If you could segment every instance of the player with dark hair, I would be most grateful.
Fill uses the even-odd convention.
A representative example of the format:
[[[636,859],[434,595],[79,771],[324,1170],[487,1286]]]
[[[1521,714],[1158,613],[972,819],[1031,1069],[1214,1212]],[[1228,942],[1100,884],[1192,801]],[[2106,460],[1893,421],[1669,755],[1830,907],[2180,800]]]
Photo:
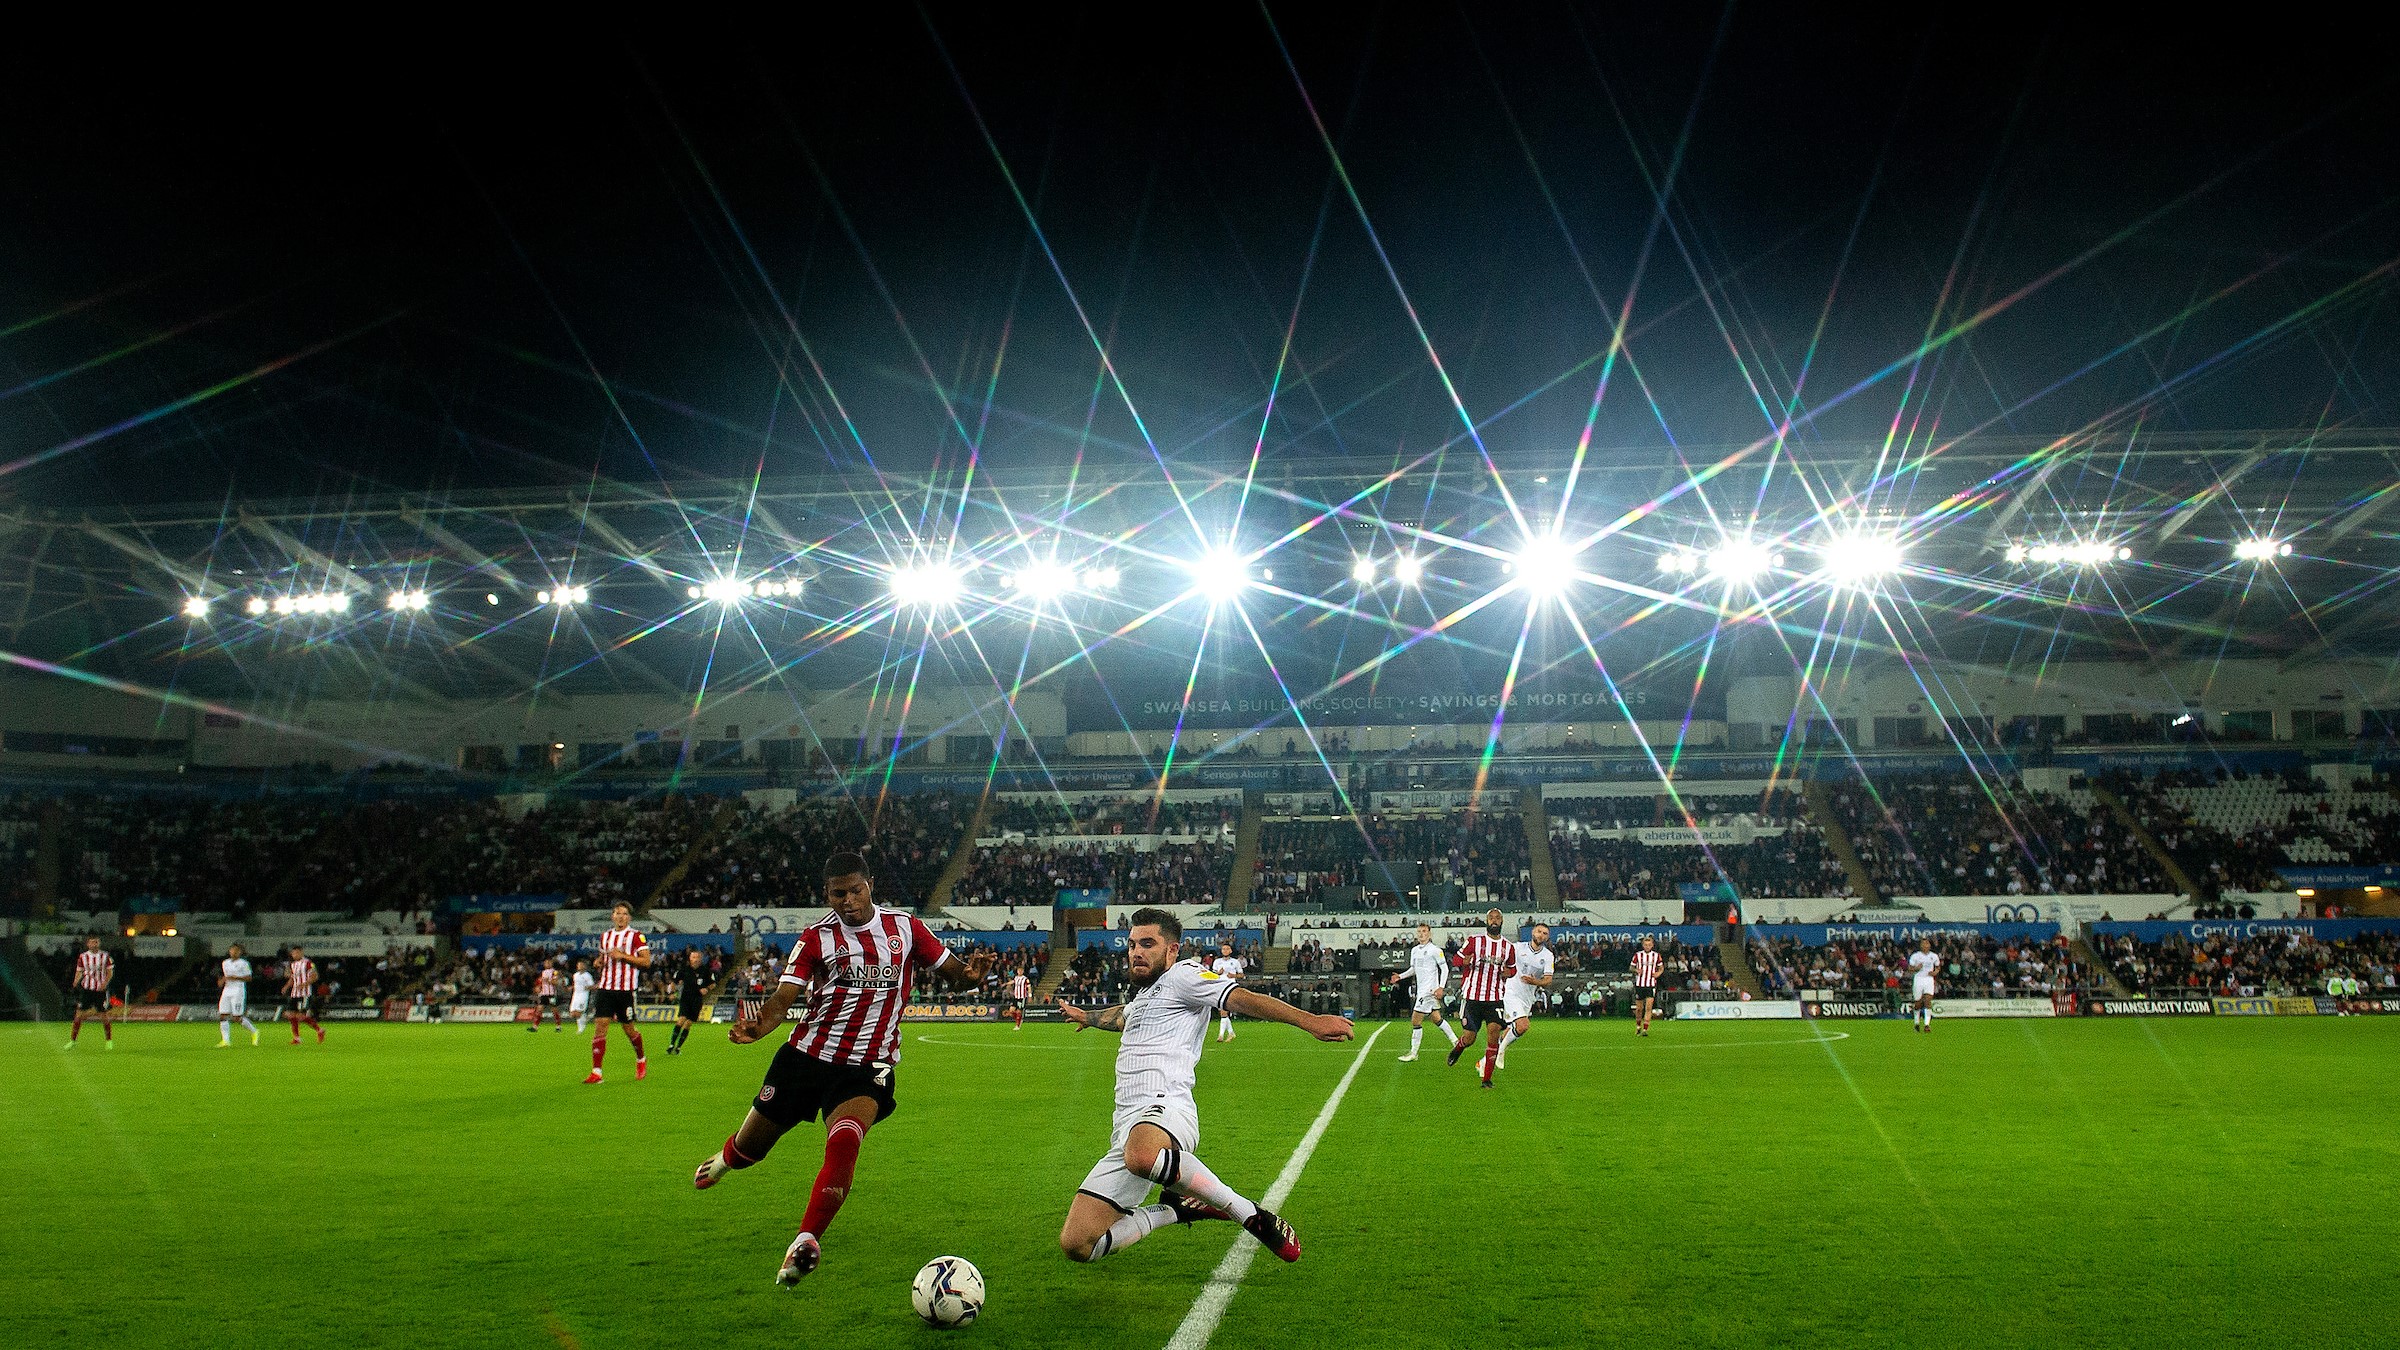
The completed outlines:
[[[535,1004],[533,1021],[528,1025],[528,1032],[537,1032],[544,1013],[548,1012],[556,1031],[564,1031],[559,990],[561,975],[556,957],[546,959],[537,973],[534,990]]]
[[[1630,966],[1633,979],[1633,995],[1637,1025],[1637,1035],[1647,1037],[1664,962],[1652,937],[1645,934],[1640,940],[1640,948],[1631,959]]]
[[[1503,1006],[1506,981],[1516,973],[1516,945],[1501,936],[1504,919],[1502,911],[1495,907],[1485,913],[1485,933],[1466,938],[1452,962],[1462,971],[1461,999],[1463,1036],[1451,1049],[1445,1063],[1454,1066],[1475,1040],[1479,1027],[1486,1030],[1487,1047],[1481,1063],[1481,1086],[1491,1087],[1502,1027],[1507,1023]]]
[[[776,1054],[739,1130],[693,1174],[695,1188],[708,1189],[730,1172],[761,1161],[790,1128],[822,1117],[826,1130],[823,1162],[797,1236],[789,1246],[775,1280],[789,1287],[818,1267],[823,1235],[847,1198],[864,1134],[896,1111],[895,1081],[902,1014],[918,971],[937,976],[951,988],[979,987],[992,962],[988,951],[959,962],[919,918],[875,905],[868,865],[857,853],[845,852],[829,856],[822,870],[831,913],[797,935],[776,989],[753,1016],[730,1029],[734,1044],[755,1043],[783,1024],[788,1009],[805,996],[806,1010]]]
[[[326,1032],[314,1015],[314,989],[317,972],[313,962],[306,957],[301,946],[295,943],[288,949],[286,969],[285,1016],[292,1026],[292,1046],[302,1045],[300,1030],[304,1023],[315,1031],[317,1043],[324,1044]]]
[[[220,1040],[217,1048],[230,1048],[231,1022],[237,1018],[250,1033],[253,1046],[259,1044],[260,1030],[247,1014],[247,990],[253,971],[242,943],[229,944],[227,956],[221,960],[218,981],[220,995],[217,1010],[220,1022]]]
[[[1301,1246],[1290,1225],[1222,1182],[1194,1153],[1200,1129],[1192,1088],[1212,1015],[1228,1012],[1297,1026],[1323,1042],[1347,1041],[1354,1031],[1348,1018],[1308,1013],[1180,957],[1181,923],[1171,911],[1144,907],[1131,913],[1126,952],[1135,993],[1127,1003],[1088,1012],[1061,999],[1060,1012],[1080,1030],[1091,1026],[1124,1034],[1117,1058],[1115,1108],[1110,1147],[1078,1187],[1059,1236],[1060,1249],[1077,1262],[1095,1261],[1131,1245],[1162,1226],[1206,1219],[1236,1221],[1285,1262],[1299,1260]],[[1142,1204],[1154,1184],[1161,1188],[1162,1203]]]
[[[1933,1015],[1933,1002],[1938,992],[1938,975],[1942,966],[1942,959],[1936,951],[1931,938],[1920,938],[1920,950],[1908,956],[1907,965],[1912,972],[1912,1031],[1930,1032]]]
[[[76,1044],[86,1012],[96,1012],[101,1020],[106,1048],[113,1049],[113,1025],[109,991],[113,978],[113,957],[103,949],[99,936],[87,936],[83,952],[78,953],[70,981],[75,997],[75,1008],[71,1025],[69,1048]]]
[[[704,1001],[711,983],[703,949],[696,946],[687,950],[687,960],[676,968],[678,991],[678,1011],[668,1050],[669,1055],[677,1055],[702,1012]]]
[[[643,1040],[635,1026],[635,1004],[640,971],[653,964],[645,934],[631,926],[632,909],[621,901],[612,908],[611,929],[601,935],[599,957],[601,973],[593,1004],[596,1031],[592,1043],[592,1068],[584,1083],[601,1084],[610,1021],[618,1022],[636,1054],[636,1081],[646,1077],[646,1054]]]

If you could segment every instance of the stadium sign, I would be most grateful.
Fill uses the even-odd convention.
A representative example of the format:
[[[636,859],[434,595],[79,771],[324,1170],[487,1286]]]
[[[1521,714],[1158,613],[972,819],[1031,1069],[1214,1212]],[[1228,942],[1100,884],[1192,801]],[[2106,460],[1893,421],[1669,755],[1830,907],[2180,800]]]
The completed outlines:
[[[512,1004],[453,1004],[443,1008],[440,1021],[462,1023],[488,1023],[511,1022],[516,1020],[516,1006]]]
[[[955,951],[982,946],[1004,951],[1043,946],[1051,942],[1051,934],[1045,931],[1025,930],[946,930],[936,932],[937,938],[947,947]]]
[[[558,955],[588,955],[598,953],[602,934],[596,933],[572,934],[554,933],[465,935],[459,939],[460,949],[469,956],[480,956],[489,951],[511,951],[529,948]],[[646,934],[647,946],[656,951],[672,953],[695,947],[709,948],[728,953],[735,951],[735,937],[729,933],[689,934],[652,932]]]
[[[346,1006],[323,1009],[316,1016],[322,1021],[364,1021],[381,1020],[383,1014],[379,1008],[371,1006]]]
[[[1185,929],[1180,942],[1186,952],[1196,954],[1203,949],[1214,949],[1219,943],[1264,944],[1264,931],[1258,928],[1212,929]],[[1129,929],[1092,929],[1077,930],[1076,945],[1078,950],[1124,951]]]
[[[172,1022],[178,1020],[180,1009],[179,1005],[151,1004],[131,1004],[118,1009],[114,1013],[115,1019],[128,1022]]]
[[[2094,1014],[2118,1016],[2205,1015],[2214,1013],[2214,1001],[2210,998],[2154,999],[2133,999],[2106,997],[2093,997],[2086,1002],[2086,1009]]]
[[[2214,1014],[2220,1016],[2268,1016],[2277,1015],[2277,999],[2261,997],[2220,997],[2213,998]]]
[[[1803,946],[1823,946],[1836,941],[1884,940],[1912,944],[1920,939],[1971,938],[2014,939],[2046,942],[2059,936],[2058,924],[2048,922],[1960,923],[1918,923],[1896,922],[1837,924],[1753,924],[1748,931],[1753,938],[1794,940]]]
[[[1676,1007],[1677,1020],[1793,1020],[1803,1017],[1802,1004],[1797,1000],[1758,1000],[1700,1001],[1685,1000]]]
[[[566,907],[567,897],[560,893],[544,894],[475,894],[453,895],[446,898],[445,907],[453,913],[547,913]]]
[[[2275,869],[2277,875],[2294,888],[2361,889],[2371,885],[2384,886],[2400,886],[2400,865],[2381,864],[2353,866],[2325,866]]]
[[[1801,1004],[1803,1015],[1822,1018],[1875,1018],[1895,1014],[1886,1003],[1878,1001],[1812,999]]]
[[[997,1007],[983,1003],[960,1003],[917,1004],[911,1003],[903,1007],[902,1016],[903,1021],[993,1021],[998,1015]]]
[[[2087,930],[2102,937],[2130,936],[2138,942],[2153,943],[2173,936],[2196,942],[2218,937],[2237,939],[2276,935],[2305,935],[2321,941],[2346,941],[2366,934],[2400,933],[2400,919],[2384,918],[2330,919],[2183,920],[2130,922],[2097,922],[2086,925]]]
[[[2046,996],[2038,998],[1937,998],[1932,1005],[1937,1016],[1968,1018],[2047,1018],[2057,1015],[2053,1004]]]

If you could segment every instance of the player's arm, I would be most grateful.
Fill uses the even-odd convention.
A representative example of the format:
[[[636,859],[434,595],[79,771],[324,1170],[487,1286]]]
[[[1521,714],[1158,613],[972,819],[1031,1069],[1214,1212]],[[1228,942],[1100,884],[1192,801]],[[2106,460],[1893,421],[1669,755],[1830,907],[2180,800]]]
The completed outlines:
[[[1125,1026],[1125,1006],[1117,1005],[1088,1011],[1074,1005],[1063,999],[1058,999],[1058,1005],[1064,1018],[1075,1025],[1078,1032],[1090,1028],[1122,1033]]]
[[[979,987],[989,972],[993,961],[993,953],[979,952],[962,961],[953,954],[945,952],[944,957],[929,973],[939,977],[947,987],[955,989]]]
[[[750,1044],[768,1035],[770,1030],[782,1024],[789,1009],[803,991],[803,984],[785,980],[780,982],[762,1005],[756,1017],[748,1021],[737,1022],[729,1031],[729,1039],[736,1044]]]
[[[653,957],[646,942],[631,952],[619,955],[618,959],[622,962],[646,969],[652,965]]]
[[[1351,1039],[1354,1030],[1349,1019],[1335,1015],[1320,1015],[1307,1013],[1275,997],[1238,986],[1229,991],[1222,1005],[1226,1010],[1242,1016],[1281,1022],[1296,1026],[1322,1041],[1334,1042]]]

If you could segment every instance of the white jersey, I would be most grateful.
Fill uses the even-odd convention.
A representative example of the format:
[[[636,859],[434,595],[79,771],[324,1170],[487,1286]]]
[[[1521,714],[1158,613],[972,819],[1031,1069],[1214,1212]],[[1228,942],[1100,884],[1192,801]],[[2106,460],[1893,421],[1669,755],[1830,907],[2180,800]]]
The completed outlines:
[[[240,1015],[246,1013],[247,982],[253,975],[251,964],[244,958],[227,957],[221,961],[220,968],[223,978],[218,1007],[219,1014]]]
[[[1505,994],[1510,1001],[1520,1001],[1530,1006],[1537,996],[1539,987],[1529,983],[1529,977],[1537,978],[1553,976],[1555,968],[1555,952],[1547,947],[1537,949],[1529,942],[1516,943],[1516,971],[1507,982]]]
[[[1424,999],[1436,995],[1444,988],[1449,967],[1446,955],[1442,947],[1431,941],[1416,943],[1408,954],[1409,973],[1414,982],[1414,991],[1417,998]]]
[[[1942,958],[1935,952],[1921,950],[1910,955],[1906,961],[1914,976],[1913,982],[1918,993],[1930,993],[1934,991],[1937,976],[1942,964]]]
[[[1210,962],[1209,969],[1214,973],[1230,979],[1238,980],[1244,972],[1246,962],[1238,956],[1218,956]]]
[[[572,1010],[581,1010],[589,1005],[591,991],[596,983],[595,978],[587,971],[579,971],[574,975],[570,1006]]]
[[[1202,967],[1197,959],[1176,962],[1125,1005],[1123,1035],[1117,1059],[1116,1105],[1120,1112],[1136,1110],[1164,1101],[1190,1104],[1196,1069],[1210,1021],[1237,986],[1232,980]]]

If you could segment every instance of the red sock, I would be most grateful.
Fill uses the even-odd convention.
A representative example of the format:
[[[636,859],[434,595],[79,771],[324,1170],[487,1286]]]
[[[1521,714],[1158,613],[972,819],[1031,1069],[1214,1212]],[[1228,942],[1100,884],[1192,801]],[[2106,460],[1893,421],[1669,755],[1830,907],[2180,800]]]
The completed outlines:
[[[835,1122],[828,1133],[825,1149],[825,1161],[816,1180],[800,1230],[821,1238],[847,1197],[865,1128],[856,1119],[844,1118]]]
[[[104,1040],[113,1041],[113,1023],[104,1018],[103,1023]]]
[[[604,1026],[601,1033],[595,1037],[592,1043],[592,1069],[597,1072],[601,1070],[605,1054],[607,1041]]]
[[[637,1061],[645,1059],[646,1055],[642,1038],[630,1023],[620,1023],[637,1056]]]
[[[1497,1041],[1487,1042],[1481,1065],[1481,1073],[1483,1078],[1488,1081],[1492,1075],[1494,1063],[1497,1052]]]
[[[754,1165],[758,1160],[740,1152],[736,1146],[736,1136],[729,1136],[721,1151],[721,1159],[729,1168],[737,1170]]]
[[[79,1012],[72,1019],[70,1038],[72,1044],[79,1039],[80,1029],[82,1022],[82,1017]]]

